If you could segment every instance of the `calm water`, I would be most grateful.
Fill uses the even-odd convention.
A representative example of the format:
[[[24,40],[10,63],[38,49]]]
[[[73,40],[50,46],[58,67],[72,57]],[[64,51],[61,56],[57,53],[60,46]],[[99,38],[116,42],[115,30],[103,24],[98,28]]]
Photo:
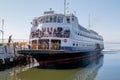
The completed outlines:
[[[95,60],[90,64],[84,68],[70,69],[43,69],[33,68],[29,68],[29,66],[17,67],[13,67],[15,68],[8,69],[4,71],[0,71],[0,80],[120,80],[120,70],[119,72],[120,68],[120,44],[106,44],[105,46],[105,50],[101,53],[104,53],[104,56],[100,57]],[[33,66],[32,64],[31,66]]]

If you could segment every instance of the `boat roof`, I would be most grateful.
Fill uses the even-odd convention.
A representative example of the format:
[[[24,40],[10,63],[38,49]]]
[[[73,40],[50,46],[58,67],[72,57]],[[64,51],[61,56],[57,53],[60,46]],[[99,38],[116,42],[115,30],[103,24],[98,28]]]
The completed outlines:
[[[33,20],[36,20],[42,17],[47,16],[56,16],[54,15],[59,16],[74,16],[75,18],[75,15],[71,13],[69,14],[58,13],[54,13],[54,11],[45,11],[41,16],[33,18],[35,19]]]

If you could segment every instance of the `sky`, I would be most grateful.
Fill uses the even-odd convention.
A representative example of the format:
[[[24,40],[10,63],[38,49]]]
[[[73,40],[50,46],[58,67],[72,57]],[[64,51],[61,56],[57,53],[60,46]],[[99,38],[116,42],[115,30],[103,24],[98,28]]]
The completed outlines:
[[[97,32],[104,37],[104,42],[120,42],[120,0],[67,0],[68,5],[66,6],[68,7],[67,10],[68,13],[74,13],[78,18],[80,26],[81,25],[85,27],[86,28],[88,28],[89,14],[90,16],[90,29],[91,29]],[[4,38],[7,39],[11,34],[13,39],[29,39],[30,29],[32,25],[30,23],[33,19],[34,17],[38,17],[43,14],[44,11],[49,11],[50,7],[51,8],[57,13],[64,13],[64,0],[0,0],[0,31],[2,28],[2,19],[4,19]],[[1,32],[0,34],[0,40],[1,38]]]

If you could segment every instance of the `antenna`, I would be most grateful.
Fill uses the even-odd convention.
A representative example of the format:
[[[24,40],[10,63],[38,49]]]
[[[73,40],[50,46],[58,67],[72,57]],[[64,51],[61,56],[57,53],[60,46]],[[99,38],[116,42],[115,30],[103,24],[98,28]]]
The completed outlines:
[[[88,16],[88,29],[90,29],[91,25],[90,17],[90,13]]]

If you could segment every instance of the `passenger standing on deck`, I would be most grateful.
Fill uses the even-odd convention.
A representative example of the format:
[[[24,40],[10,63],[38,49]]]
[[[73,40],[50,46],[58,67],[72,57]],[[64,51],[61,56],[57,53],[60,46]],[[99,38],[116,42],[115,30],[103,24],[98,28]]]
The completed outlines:
[[[10,35],[8,41],[8,45],[10,45],[12,38],[11,40],[12,36],[13,35]]]
[[[31,46],[32,45],[28,44],[28,49],[32,50],[31,49]]]
[[[33,49],[32,48],[30,41],[27,45],[29,50]]]

